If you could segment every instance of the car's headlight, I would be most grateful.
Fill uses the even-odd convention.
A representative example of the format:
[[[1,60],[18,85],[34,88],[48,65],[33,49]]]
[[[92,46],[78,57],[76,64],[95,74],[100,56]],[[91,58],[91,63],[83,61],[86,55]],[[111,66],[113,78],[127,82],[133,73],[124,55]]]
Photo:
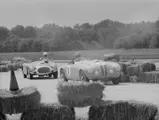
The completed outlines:
[[[31,70],[32,71],[36,70],[36,67],[32,67]]]

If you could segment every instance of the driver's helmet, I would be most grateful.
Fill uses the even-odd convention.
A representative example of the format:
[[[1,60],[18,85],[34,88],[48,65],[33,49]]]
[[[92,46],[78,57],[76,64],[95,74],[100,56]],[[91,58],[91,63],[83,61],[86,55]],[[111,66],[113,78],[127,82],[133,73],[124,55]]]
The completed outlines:
[[[47,51],[46,53],[45,51],[43,54],[44,57],[47,57],[48,55]]]
[[[81,57],[81,53],[80,52],[76,52],[75,58],[76,56],[76,58]]]

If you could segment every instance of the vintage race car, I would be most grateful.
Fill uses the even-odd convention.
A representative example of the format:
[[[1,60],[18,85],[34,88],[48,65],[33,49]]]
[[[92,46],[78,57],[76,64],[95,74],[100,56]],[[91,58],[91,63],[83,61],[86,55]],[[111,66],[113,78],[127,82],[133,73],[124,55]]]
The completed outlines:
[[[60,70],[60,77],[63,81],[74,80],[86,81],[93,80],[102,80],[103,82],[108,81],[112,81],[114,85],[115,84],[119,84],[121,73],[121,69],[120,64],[119,64],[116,62],[106,61],[98,60],[94,60],[84,59],[84,57],[81,61],[69,64],[64,65]]]
[[[31,79],[32,79],[34,75],[38,75],[39,77],[42,76],[47,76],[52,77],[52,74],[54,78],[57,78],[58,76],[58,69],[57,64],[52,61],[46,61],[42,60],[40,61],[36,61],[29,63],[24,63],[22,68],[23,74],[23,76],[24,78],[29,77]]]

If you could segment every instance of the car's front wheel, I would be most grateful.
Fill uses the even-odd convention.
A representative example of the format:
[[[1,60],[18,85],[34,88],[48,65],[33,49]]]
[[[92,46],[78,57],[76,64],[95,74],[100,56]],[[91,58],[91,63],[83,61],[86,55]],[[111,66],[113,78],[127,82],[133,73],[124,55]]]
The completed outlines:
[[[54,72],[53,71],[53,75],[56,80],[58,77],[58,71]]]
[[[67,83],[68,80],[65,75],[64,69],[61,69],[60,72],[60,78],[62,81],[66,81]]]
[[[28,74],[29,78],[29,79],[33,79],[33,75],[30,73]]]
[[[23,73],[23,77],[26,78],[27,78],[27,75]]]
[[[85,74],[81,69],[79,72],[80,81],[84,81],[89,82],[89,80]]]

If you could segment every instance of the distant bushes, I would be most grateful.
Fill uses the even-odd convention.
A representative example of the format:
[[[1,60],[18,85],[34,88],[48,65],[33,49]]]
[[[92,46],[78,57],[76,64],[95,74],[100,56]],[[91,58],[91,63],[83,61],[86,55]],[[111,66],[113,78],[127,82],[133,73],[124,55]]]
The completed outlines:
[[[7,72],[12,69],[11,68],[11,67],[15,70],[21,69],[24,62],[25,63],[31,62],[31,60],[28,60],[22,57],[15,57],[11,60],[7,61],[1,61],[0,64],[0,72]]]
[[[33,52],[50,51],[54,51],[77,50],[99,49],[122,48],[128,49],[137,48],[159,48],[159,35],[157,31],[159,27],[157,23],[158,23],[159,19],[155,22],[144,22],[127,24],[116,21],[113,21],[109,19],[107,19],[99,22],[95,24],[86,23],[80,24],[76,24],[72,27],[62,27],[55,24],[46,24],[39,28],[38,27],[28,26],[25,27],[21,25],[17,25],[9,30],[8,28],[1,26],[0,29],[0,52]]]

